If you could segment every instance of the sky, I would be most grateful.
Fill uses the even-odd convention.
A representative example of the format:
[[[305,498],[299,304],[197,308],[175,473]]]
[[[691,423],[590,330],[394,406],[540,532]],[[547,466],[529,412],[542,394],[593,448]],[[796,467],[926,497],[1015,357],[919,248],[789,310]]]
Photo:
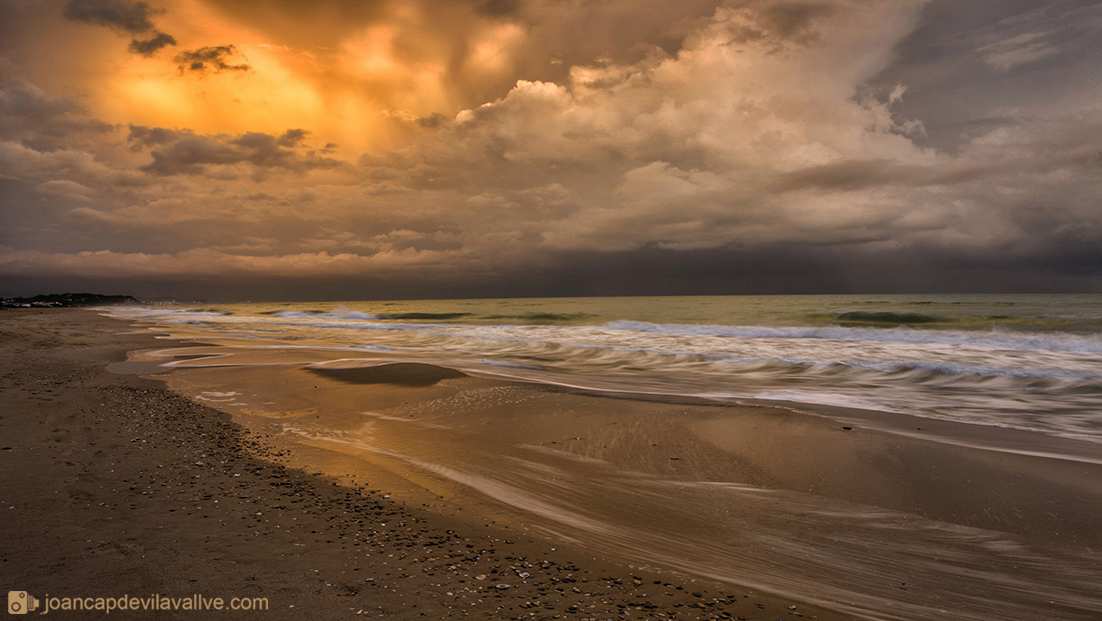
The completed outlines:
[[[74,290],[216,300],[371,299],[417,297],[914,292],[1102,292],[1102,2],[1023,0],[601,0],[0,0],[0,296]]]

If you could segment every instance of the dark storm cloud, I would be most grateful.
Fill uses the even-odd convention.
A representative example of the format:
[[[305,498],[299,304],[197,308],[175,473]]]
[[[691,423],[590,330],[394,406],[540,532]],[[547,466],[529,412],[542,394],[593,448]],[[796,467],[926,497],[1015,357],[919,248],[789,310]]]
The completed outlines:
[[[187,134],[164,128],[130,125],[129,130],[128,141],[131,145],[131,149],[137,151],[143,148],[170,143],[179,139],[183,136]]]
[[[506,286],[479,283],[489,295],[693,295],[845,293],[889,293],[1066,292],[1102,290],[1102,247],[1055,239],[1038,246],[1011,245],[981,249],[952,249],[930,246],[863,252],[843,247],[819,247],[796,244],[777,244],[753,248],[726,247],[695,251],[675,251],[647,248],[627,252],[562,254],[546,261],[555,266],[513,279]]]
[[[288,129],[283,134],[278,137],[277,142],[280,146],[293,147],[302,141],[310,132],[303,129]]]
[[[179,72],[182,74],[188,71],[201,74],[211,71],[217,73],[224,71],[250,71],[250,66],[246,64],[231,64],[227,62],[227,58],[233,56],[237,51],[234,45],[204,47],[192,50],[186,50],[173,57],[173,62],[177,63]]]
[[[783,191],[803,190],[812,188],[829,191],[855,191],[887,184],[901,184],[915,181],[925,176],[925,169],[921,167],[903,166],[894,161],[886,160],[856,161],[851,160],[830,164],[808,167],[782,175],[777,184],[777,189]]]
[[[832,3],[822,2],[794,1],[796,2],[779,2],[768,5],[761,9],[762,22],[773,35],[781,39],[794,40],[808,40],[813,29],[813,25],[816,20],[833,14],[838,10],[838,6]]]
[[[978,162],[956,161],[939,166],[925,166],[909,165],[889,160],[848,160],[835,163],[808,167],[780,175],[773,189],[782,192],[813,189],[829,192],[855,192],[877,188],[885,188],[895,186],[949,186],[976,181],[988,175],[1003,174],[1009,172],[1007,164],[995,165]],[[1023,173],[1030,165],[1020,166]]]
[[[3,124],[5,138],[12,136],[16,130],[25,129],[28,123],[34,126],[44,125],[69,116],[79,109],[71,100],[65,98],[49,96],[33,85],[25,81],[17,79],[4,79],[0,84],[0,120]]]
[[[961,2],[953,0],[934,0],[925,7],[923,23],[898,45],[896,59],[872,83],[887,91],[901,83],[909,88],[896,109],[900,115],[922,120],[926,133],[915,137],[917,142],[949,151],[997,126],[1017,124],[1023,117],[1043,117],[1095,105],[1102,95],[1097,78],[1097,68],[1102,62],[1102,46],[1097,45],[1102,32],[1102,4],[1092,0],[1006,0],[998,2]]]
[[[300,129],[291,129],[278,136],[257,132],[249,132],[236,137],[199,135],[188,132],[135,126],[131,128],[129,142],[136,147],[155,147],[151,153],[153,160],[150,164],[140,167],[142,171],[161,176],[178,175],[198,175],[207,172],[209,167],[240,165],[250,165],[256,169],[279,169],[299,173],[315,169],[337,168],[345,165],[340,160],[316,156],[313,152],[300,153],[296,151],[308,132]]]
[[[147,57],[151,57],[164,47],[177,45],[176,39],[170,35],[157,31],[154,36],[148,39],[133,39],[129,45],[128,50],[132,53]]]
[[[164,9],[156,9],[144,2],[127,2],[123,0],[71,0],[63,7],[63,13],[66,19],[102,25],[133,34],[147,33],[155,28],[150,17],[164,13]]]
[[[836,248],[813,248],[788,244],[749,249],[731,247],[696,251],[672,251],[649,248],[628,252],[559,254],[482,273],[468,274],[427,271],[414,278],[395,278],[366,272],[354,278],[322,275],[303,277],[259,273],[246,278],[230,274],[215,278],[183,274],[134,276],[111,273],[75,276],[60,272],[29,277],[11,276],[4,279],[5,295],[34,294],[51,285],[60,291],[89,286],[141,296],[173,296],[215,300],[331,300],[364,299],[645,295],[711,295],[848,293],[859,294],[924,293],[1077,292],[1102,290],[1102,250],[1082,244],[1050,253],[1015,251],[1009,256],[993,249],[982,252],[947,251],[935,248],[916,248],[859,254]]]
[[[123,0],[71,0],[63,7],[63,14],[67,19],[105,26],[121,32],[137,35],[151,35],[144,38],[133,37],[128,47],[129,52],[146,57],[152,57],[163,48],[177,45],[177,41],[173,36],[155,29],[151,17],[166,13],[164,9],[154,8],[144,2],[127,2]]]
[[[156,175],[197,174],[203,173],[206,165],[220,165],[235,164],[244,160],[245,156],[241,151],[214,139],[202,136],[190,135],[173,143],[166,148],[152,152],[153,162],[139,169]]]
[[[65,146],[80,134],[111,132],[114,127],[101,121],[88,117],[82,108],[67,98],[49,96],[33,85],[20,79],[9,79],[0,77],[0,139],[19,141],[25,146],[40,151],[52,151]]]
[[[449,122],[450,118],[438,113],[434,113],[428,116],[416,119],[416,123],[421,127],[430,129],[439,127]]]
[[[765,42],[772,46],[775,51],[780,51],[787,44],[807,44],[816,40],[818,35],[814,28],[817,20],[834,14],[838,8],[833,4],[827,2],[787,1],[735,3],[736,10],[746,13],[745,19],[730,22],[728,29],[732,42],[740,44]]]

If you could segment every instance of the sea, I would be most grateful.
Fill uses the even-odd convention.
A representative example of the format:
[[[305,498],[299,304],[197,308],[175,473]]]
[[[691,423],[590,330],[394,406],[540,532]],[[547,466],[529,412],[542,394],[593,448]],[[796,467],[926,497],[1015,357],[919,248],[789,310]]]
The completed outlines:
[[[387,489],[412,506],[447,505],[612,558],[773,593],[877,621],[1084,620],[1102,618],[1101,577],[1095,523],[1102,492],[1102,295],[867,295],[636,297],[250,303],[105,308],[100,311],[165,340],[165,347],[135,353],[109,370],[155,376],[182,393],[229,413],[247,429],[293,443],[301,467],[335,476],[399,476]],[[366,387],[332,378],[372,375],[331,370],[414,361],[457,369],[477,378],[512,379],[574,388],[542,390],[480,379],[426,389]]]
[[[479,374],[608,391],[840,406],[1026,430],[1102,443],[1102,295],[868,295],[617,297],[205,304],[188,306],[114,307],[107,310],[112,316],[173,327],[182,337],[213,338],[238,350],[302,349],[350,352],[344,363],[353,366],[391,360],[422,361]],[[340,356],[323,364],[343,364]]]

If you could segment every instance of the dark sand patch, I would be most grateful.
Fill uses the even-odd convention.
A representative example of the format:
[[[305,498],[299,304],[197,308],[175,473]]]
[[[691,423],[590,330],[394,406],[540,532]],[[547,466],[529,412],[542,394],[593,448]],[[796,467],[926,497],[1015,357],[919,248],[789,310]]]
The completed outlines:
[[[425,387],[434,385],[443,380],[470,377],[460,371],[434,365],[418,363],[390,363],[368,367],[338,368],[313,367],[308,369],[315,374],[342,382],[354,384],[391,384],[412,387]]]

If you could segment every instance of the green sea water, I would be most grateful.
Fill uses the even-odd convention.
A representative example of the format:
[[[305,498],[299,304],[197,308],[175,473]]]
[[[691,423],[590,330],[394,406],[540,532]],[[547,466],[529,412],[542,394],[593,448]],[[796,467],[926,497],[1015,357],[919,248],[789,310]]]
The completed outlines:
[[[771,400],[845,406],[1033,430],[1102,442],[1102,295],[826,295],[822,296],[722,296],[354,301],[315,303],[274,303],[116,309],[113,314],[233,340],[237,347],[316,347],[417,359],[471,371],[574,386],[636,392]]]

